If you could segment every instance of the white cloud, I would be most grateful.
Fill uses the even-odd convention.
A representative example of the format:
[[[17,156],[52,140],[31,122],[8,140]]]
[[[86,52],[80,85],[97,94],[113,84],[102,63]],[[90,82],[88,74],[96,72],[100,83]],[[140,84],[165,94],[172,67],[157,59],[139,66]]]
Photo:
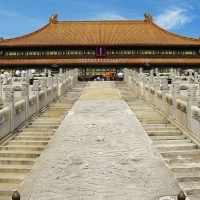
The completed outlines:
[[[114,13],[101,13],[99,14],[98,15],[98,16],[92,17],[99,20],[127,20],[122,16],[118,15]]]
[[[157,16],[155,18],[154,22],[158,25],[165,29],[170,30],[177,29],[186,24],[191,22],[193,17],[189,16],[187,9],[177,8],[172,8],[174,9],[169,9],[164,12],[164,13]]]

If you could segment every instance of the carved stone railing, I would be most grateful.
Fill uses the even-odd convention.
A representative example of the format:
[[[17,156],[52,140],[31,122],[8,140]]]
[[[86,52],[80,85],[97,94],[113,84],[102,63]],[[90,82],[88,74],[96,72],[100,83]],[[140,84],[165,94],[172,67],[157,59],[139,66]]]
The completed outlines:
[[[51,87],[47,88],[47,84],[44,84],[44,78],[40,78],[37,80],[35,80],[35,84],[31,85],[31,86],[27,83],[20,84],[8,85],[3,86],[1,85],[3,89],[1,90],[2,100],[4,103],[5,108],[0,109],[0,140],[7,136],[9,134],[13,132],[29,120],[33,116],[40,112],[40,110],[48,106],[51,101],[54,101],[66,93],[71,85],[77,83],[78,79],[77,70],[73,71],[71,69],[70,80],[66,78],[68,76],[62,74],[63,78],[61,83],[56,82],[55,86],[52,81]],[[15,102],[14,100],[21,98],[22,100]],[[26,84],[28,87],[26,88]],[[23,79],[18,79],[21,80]]]

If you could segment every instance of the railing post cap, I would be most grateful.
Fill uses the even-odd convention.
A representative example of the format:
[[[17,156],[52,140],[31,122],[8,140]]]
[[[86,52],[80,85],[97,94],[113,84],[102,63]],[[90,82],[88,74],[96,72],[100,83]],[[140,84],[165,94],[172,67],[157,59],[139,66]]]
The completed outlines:
[[[12,196],[12,200],[20,200],[20,193],[19,195],[18,191],[14,191]]]
[[[186,200],[186,197],[183,191],[180,191],[177,197],[178,200]]]

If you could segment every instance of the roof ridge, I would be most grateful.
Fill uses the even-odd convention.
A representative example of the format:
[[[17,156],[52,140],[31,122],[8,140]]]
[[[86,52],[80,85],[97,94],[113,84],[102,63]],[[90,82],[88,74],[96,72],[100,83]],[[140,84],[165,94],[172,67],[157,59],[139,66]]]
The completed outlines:
[[[144,21],[142,20],[62,20],[64,21],[59,21],[55,22],[55,24],[58,23],[62,23],[73,22],[77,23],[84,22],[92,22],[90,23],[94,22],[98,22],[100,23],[103,22],[107,22],[105,23],[109,22],[107,23],[112,22],[118,22],[116,23],[122,22],[120,23],[129,22],[140,22],[144,23]]]

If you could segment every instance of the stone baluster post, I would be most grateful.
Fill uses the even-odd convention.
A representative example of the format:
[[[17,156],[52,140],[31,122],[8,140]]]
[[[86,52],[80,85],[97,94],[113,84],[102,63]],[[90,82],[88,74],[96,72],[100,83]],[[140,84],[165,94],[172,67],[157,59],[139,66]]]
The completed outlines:
[[[10,109],[10,128],[11,132],[14,132],[15,127],[14,126],[14,120],[15,122],[14,117],[15,111],[14,96],[14,87],[9,85],[10,86],[6,86],[5,89],[5,96],[4,107],[9,107]]]
[[[33,78],[32,70],[30,69],[29,68],[29,73],[28,73],[30,78]]]
[[[9,77],[10,81],[9,79],[9,85],[12,85],[12,79],[13,75],[11,70],[9,73]]]
[[[177,74],[177,69],[174,69],[173,73],[175,76],[176,78]]]
[[[72,84],[73,86],[75,82],[74,81],[75,77],[74,74],[74,70],[72,70]]]
[[[128,86],[132,89],[133,89],[133,70],[129,70],[128,82]]]
[[[198,77],[198,82],[199,94],[199,98],[200,96],[200,77]]]
[[[75,75],[74,79],[74,83],[75,85],[78,81],[78,71],[76,67],[74,70],[74,77]]]
[[[51,77],[51,70],[48,70],[48,77]]]
[[[149,99],[145,97],[148,95],[146,95],[146,91],[145,87],[148,83],[149,79],[149,76],[148,78],[145,74],[143,77],[143,98],[145,99]]]
[[[60,82],[62,86],[61,88],[61,92],[60,95],[63,95],[64,93],[65,88],[64,79],[64,75],[60,75],[59,78],[60,76]]]
[[[72,84],[71,79],[72,81],[72,74],[70,69],[68,73],[69,73],[69,83],[71,89]]]
[[[67,93],[68,89],[68,75],[65,71],[64,75],[64,79],[65,89],[65,93]],[[72,82],[73,86],[75,84],[74,81],[75,80],[74,77],[75,79],[74,74],[73,72],[73,77]]]
[[[138,74],[138,79],[136,83],[137,85],[137,92],[139,97],[142,98],[143,97],[142,93],[143,93],[141,86],[141,84],[143,80],[143,76],[141,72]]]
[[[189,70],[189,84],[192,84],[192,72],[193,71]]]
[[[180,78],[181,75],[179,70],[177,70],[177,76],[179,76]]]
[[[0,99],[2,96],[2,77],[0,75]]]
[[[158,69],[159,68],[155,68],[155,72],[156,76],[159,74]]]
[[[150,70],[149,83],[150,88],[152,85],[153,87],[153,80],[154,78],[153,73],[154,73],[153,69],[151,70]]]
[[[157,104],[157,100],[156,102],[157,98],[157,90],[160,90],[160,78],[156,77],[154,79],[154,94],[153,105],[156,106]]]
[[[21,95],[25,101],[25,120],[27,121],[29,117],[29,112],[28,114],[29,106],[29,84],[27,83],[23,83],[21,89]]]
[[[47,78],[45,77],[46,78],[42,78],[41,81],[41,90],[44,91],[45,105],[47,105]]]
[[[4,85],[8,85],[8,75],[6,74],[4,74],[3,83]]]
[[[196,84],[198,81],[198,72],[195,72],[194,75],[194,83]]]
[[[187,107],[187,114],[188,130],[191,131],[192,131],[192,123],[191,125],[192,117],[192,111],[191,107],[193,106],[197,106],[197,100],[196,95],[197,87],[193,85],[194,86],[189,86],[188,88],[188,92]]]
[[[32,90],[34,95],[36,95],[36,111],[39,112],[39,90],[40,92],[39,80],[34,80],[33,82],[33,86]]]
[[[61,67],[59,70],[59,75],[62,75],[63,73],[63,71]]]
[[[26,70],[26,74],[25,77],[26,83],[30,84],[30,75],[29,70]]]
[[[66,85],[66,89],[68,92],[70,87],[69,82],[69,71],[66,71],[65,74]]]
[[[173,90],[172,101],[173,111],[172,118],[175,119],[176,119],[176,99],[180,98],[180,82],[175,82],[172,84]]]
[[[78,68],[76,68],[76,83],[78,83],[78,78],[79,72]]]
[[[133,71],[133,81],[132,82],[134,91],[137,93],[138,93],[137,86],[138,77],[139,73],[135,71]]]
[[[50,96],[51,102],[53,99],[53,77],[51,76],[48,77],[48,81],[47,85],[48,87],[46,88],[51,88],[51,92]]]
[[[165,102],[165,94],[169,92],[168,82],[167,78],[162,78],[162,108],[164,112]]]
[[[58,97],[58,93],[59,85],[58,75],[55,75],[53,78],[53,85],[55,85],[57,89],[55,90],[57,90],[56,99]]]
[[[170,78],[172,78],[173,74],[173,68],[171,68],[170,71]]]
[[[174,81],[175,83],[176,75],[175,73],[174,75],[174,70],[176,69],[171,68],[170,71],[170,77],[171,81],[170,88],[170,94],[174,95],[173,94],[173,85],[172,87],[173,83]]]
[[[45,77],[47,73],[47,69],[45,67],[44,71]]]

